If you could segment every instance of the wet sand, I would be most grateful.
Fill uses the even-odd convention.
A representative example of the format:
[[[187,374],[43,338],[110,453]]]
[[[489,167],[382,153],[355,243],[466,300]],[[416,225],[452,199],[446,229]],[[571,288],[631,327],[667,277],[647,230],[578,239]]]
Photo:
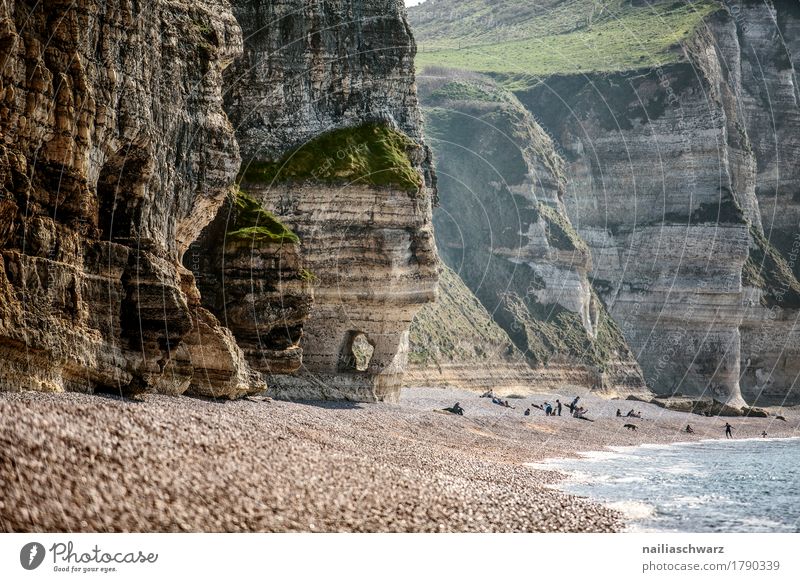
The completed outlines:
[[[562,417],[548,417],[533,407],[529,418],[521,413],[533,402],[568,402],[575,394],[541,394],[508,401],[517,408],[508,410],[468,392],[437,389],[406,389],[399,404],[292,403],[254,399],[224,403],[184,397],[148,396],[143,403],[96,395],[19,393],[0,394],[0,531],[361,531],[481,531],[597,532],[618,531],[624,527],[620,513],[547,487],[562,478],[557,473],[524,465],[549,458],[569,456],[614,445],[675,442],[724,437],[724,423],[730,420],[737,438],[755,438],[765,431],[772,437],[800,436],[800,410],[782,409],[787,423],[771,418],[710,418],[668,411],[650,404],[603,399],[583,393],[582,399],[595,423],[571,418],[565,404]],[[643,419],[616,419],[616,408],[641,410]],[[462,417],[439,411],[459,400],[467,413]],[[692,436],[682,432],[688,422],[697,431]],[[635,432],[622,427],[627,421],[638,426]]]

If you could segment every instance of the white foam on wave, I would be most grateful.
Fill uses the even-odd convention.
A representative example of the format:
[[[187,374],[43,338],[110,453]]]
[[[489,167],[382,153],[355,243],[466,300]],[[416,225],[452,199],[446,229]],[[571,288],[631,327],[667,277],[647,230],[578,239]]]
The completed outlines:
[[[617,451],[587,451],[585,452],[579,452],[578,454],[585,459],[603,461],[605,460],[620,459],[631,456]]]
[[[605,503],[606,506],[619,512],[627,519],[636,520],[643,520],[652,517],[656,512],[656,508],[652,505],[638,501],[629,501],[620,501]]]
[[[647,481],[646,477],[640,476],[624,476],[626,477],[621,477],[610,479],[614,483],[620,484],[631,483],[643,483]]]

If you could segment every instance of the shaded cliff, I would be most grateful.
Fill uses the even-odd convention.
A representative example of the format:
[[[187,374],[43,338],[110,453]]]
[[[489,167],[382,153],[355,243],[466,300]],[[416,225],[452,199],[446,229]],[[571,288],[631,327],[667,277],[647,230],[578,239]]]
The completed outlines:
[[[565,182],[562,162],[550,139],[515,97],[484,77],[453,74],[445,70],[428,69],[420,79],[420,95],[425,105],[426,128],[436,152],[441,207],[435,219],[438,246],[445,262],[456,270],[528,360],[536,384],[557,387],[566,383],[591,386],[613,392],[640,391],[644,386],[643,378],[622,336],[588,282],[592,259],[588,247],[577,235],[564,211]]]
[[[264,387],[248,366],[229,331],[202,307],[192,273],[180,266],[181,256],[220,207],[239,167],[239,154],[233,131],[222,109],[222,71],[241,51],[240,30],[226,1],[137,3],[117,0],[105,2],[3,2],[0,6],[0,136],[0,330],[0,387],[5,390],[164,392],[235,397]]]
[[[511,392],[522,393],[529,390],[539,379],[507,334],[494,320],[491,315],[456,273],[446,266],[440,274],[438,299],[425,307],[415,316],[410,331],[409,365],[403,384],[410,386],[422,386],[457,387],[474,390],[494,389],[498,394]]]
[[[235,127],[243,156],[239,187],[299,236],[301,260],[314,286],[314,301],[300,341],[303,352],[302,366],[293,374],[269,375],[271,393],[284,398],[341,398],[355,400],[393,399],[399,391],[408,353],[408,328],[418,309],[434,299],[437,261],[431,226],[431,206],[436,190],[428,151],[422,140],[420,117],[414,83],[414,42],[406,23],[403,4],[392,0],[366,2],[349,0],[320,3],[238,0],[232,3],[245,37],[244,55],[227,73],[226,110]]]
[[[649,387],[662,394],[704,394],[732,404],[797,402],[800,367],[798,327],[797,234],[800,203],[796,195],[798,94],[795,68],[799,10],[794,2],[582,2],[548,1],[524,18],[501,20],[533,9],[523,2],[455,2],[433,0],[409,13],[422,47],[420,62],[469,68],[483,72],[513,91],[553,139],[564,165],[566,215],[593,256],[588,278],[634,352]],[[539,38],[522,39],[539,26]],[[497,18],[480,25],[487,13]],[[446,197],[443,177],[440,196]]]

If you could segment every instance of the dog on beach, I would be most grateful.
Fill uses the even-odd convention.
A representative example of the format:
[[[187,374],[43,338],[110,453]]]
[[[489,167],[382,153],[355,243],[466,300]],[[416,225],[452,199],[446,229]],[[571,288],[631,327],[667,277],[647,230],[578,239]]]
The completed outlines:
[[[627,423],[623,425],[624,427],[625,428],[629,430],[635,431],[637,430],[637,426],[633,424]]]

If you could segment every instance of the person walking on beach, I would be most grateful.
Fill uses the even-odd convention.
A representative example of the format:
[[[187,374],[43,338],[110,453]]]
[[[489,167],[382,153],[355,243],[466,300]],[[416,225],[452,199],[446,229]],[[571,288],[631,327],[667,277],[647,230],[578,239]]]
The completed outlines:
[[[562,404],[558,398],[556,401],[556,407],[557,415],[560,416],[562,415]]]
[[[725,428],[726,434],[726,438],[730,439],[731,437],[732,439],[732,426],[728,423],[726,422]]]
[[[570,411],[573,415],[578,403],[578,402],[580,398],[579,396],[576,396],[570,405]]]

